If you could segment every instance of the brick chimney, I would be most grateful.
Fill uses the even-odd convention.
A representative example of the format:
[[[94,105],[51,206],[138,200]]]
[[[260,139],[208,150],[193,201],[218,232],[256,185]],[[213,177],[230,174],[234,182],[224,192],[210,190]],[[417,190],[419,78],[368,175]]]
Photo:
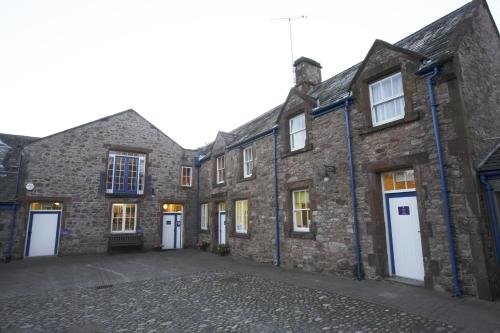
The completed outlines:
[[[296,88],[303,93],[307,93],[311,87],[321,83],[321,65],[317,62],[311,59],[305,57],[301,57],[294,62],[296,84]]]

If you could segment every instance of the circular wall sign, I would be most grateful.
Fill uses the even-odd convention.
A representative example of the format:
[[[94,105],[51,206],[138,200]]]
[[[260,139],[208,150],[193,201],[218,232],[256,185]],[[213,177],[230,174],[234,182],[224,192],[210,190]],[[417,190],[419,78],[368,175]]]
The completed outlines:
[[[30,182],[31,183],[27,183],[25,187],[27,189],[25,190],[32,191],[34,188],[34,184]]]

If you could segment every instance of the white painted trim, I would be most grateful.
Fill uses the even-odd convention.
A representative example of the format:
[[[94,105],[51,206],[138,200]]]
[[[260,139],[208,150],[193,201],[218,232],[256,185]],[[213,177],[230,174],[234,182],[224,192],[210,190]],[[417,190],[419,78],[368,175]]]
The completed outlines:
[[[247,234],[248,232],[248,202],[247,198],[242,200],[236,200],[235,203],[235,232],[241,234]],[[246,227],[245,224],[245,217],[243,207],[243,203],[245,203],[246,208],[247,212],[246,217]],[[239,218],[242,219],[240,225],[241,227],[239,231],[238,229],[238,222]],[[238,209],[238,204],[240,204],[240,210],[241,208],[243,214],[239,214]]]
[[[306,124],[305,113],[301,113],[289,119],[289,135],[290,147],[290,151],[295,151],[301,149],[305,147],[305,143],[307,139],[307,132],[306,134],[306,138],[304,141],[304,145],[300,147],[293,147],[293,139],[292,139],[294,135],[306,131]],[[296,131],[294,133],[292,130],[292,122],[295,118],[296,119],[300,117],[304,117],[304,128]]]
[[[371,113],[373,127],[379,126],[388,123],[401,119],[403,119],[405,115],[405,111],[404,106],[405,108],[404,98],[403,79],[402,74],[403,73],[399,72],[392,75],[388,76],[376,81],[369,85],[369,93]],[[397,75],[401,76],[402,92],[401,94],[387,98],[381,101],[380,100],[375,106],[373,100],[372,88],[373,86],[382,82],[386,80],[390,80]],[[403,110],[402,114],[398,115],[395,117],[386,119],[382,121],[377,121],[375,113],[375,107],[382,104],[401,98],[403,96]]]
[[[137,229],[137,215],[138,205],[134,203],[112,203],[111,210],[110,232],[113,233],[136,233]],[[134,229],[132,230],[124,230],[125,228],[126,208],[126,205],[133,205],[135,206],[134,215]],[[116,205],[122,205],[122,213],[121,230],[117,230],[117,231],[112,230],[113,226],[114,211],[113,206],[115,206]]]
[[[216,180],[217,184],[221,184],[225,182],[225,155],[222,155],[216,158]],[[220,179],[219,175],[219,171],[222,171],[222,179]],[[223,164],[222,168],[221,166],[220,168],[220,164]],[[219,163],[220,161],[222,162],[223,160],[223,163]]]
[[[253,151],[252,146],[250,146],[243,149],[243,160],[244,178],[247,178],[252,176],[253,172]],[[246,150],[250,152],[250,159],[248,160],[245,159],[246,155],[245,154]],[[252,166],[252,170],[249,172],[247,164],[250,164],[250,162]]]
[[[299,232],[309,232],[310,230],[310,226],[306,228],[302,227],[298,227],[295,215],[295,212],[300,211],[309,211],[309,215],[311,218],[311,209],[295,209],[295,195],[293,195],[297,192],[305,192],[305,191],[309,192],[309,189],[298,189],[300,190],[296,190],[292,191],[292,214],[293,226],[293,230]],[[309,198],[309,206],[310,204],[310,196]]]
[[[200,216],[201,230],[208,230],[208,204],[206,203],[202,203],[200,209]]]
[[[191,187],[192,185],[192,167],[186,166],[181,166],[181,186],[186,187]],[[184,178],[184,171],[185,169],[189,169],[189,184],[184,184],[182,183]]]

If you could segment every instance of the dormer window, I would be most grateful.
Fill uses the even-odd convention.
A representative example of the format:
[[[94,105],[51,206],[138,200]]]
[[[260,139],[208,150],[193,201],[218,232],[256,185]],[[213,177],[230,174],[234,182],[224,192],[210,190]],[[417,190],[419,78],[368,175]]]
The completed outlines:
[[[219,184],[224,183],[225,179],[225,156],[223,155],[221,156],[219,156],[216,160],[216,172],[217,172],[216,176],[216,180],[217,184]]]
[[[146,155],[144,154],[115,151],[110,151],[108,157],[106,184],[106,193],[111,194],[136,195],[140,195],[144,194],[145,168],[145,161]]]
[[[290,151],[295,151],[301,149],[305,147],[306,139],[306,123],[305,114],[303,113],[289,119],[290,141]]]
[[[401,73],[397,73],[395,74],[373,83],[369,85],[371,108],[373,126],[377,126],[404,118],[404,109],[405,105],[404,98],[402,79]]]

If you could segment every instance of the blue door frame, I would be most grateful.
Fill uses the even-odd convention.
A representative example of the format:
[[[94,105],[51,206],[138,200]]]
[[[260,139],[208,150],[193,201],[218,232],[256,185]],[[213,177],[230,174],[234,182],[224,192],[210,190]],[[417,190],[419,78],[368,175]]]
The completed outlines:
[[[54,248],[54,255],[56,255],[58,250],[59,240],[60,229],[61,215],[61,211],[32,211],[29,216],[28,231],[26,246],[25,252],[25,256],[29,256],[29,253],[31,237],[32,230],[33,216],[36,214],[56,214],[58,215],[56,232],[56,236]]]
[[[405,192],[389,193],[385,194],[385,203],[386,209],[387,223],[389,243],[391,270],[392,275],[395,275],[395,264],[393,244],[393,239],[391,221],[391,217],[389,203],[389,199],[393,198],[410,197],[416,197],[416,191],[408,191],[410,192]]]
[[[497,211],[500,207],[497,207],[494,196],[495,196],[495,191],[489,182],[491,180],[496,180],[500,179],[500,170],[498,171],[486,172],[480,173],[480,180],[483,185],[486,192],[487,200],[487,205],[488,213],[490,220],[494,241],[495,250],[498,264],[500,267],[500,229],[499,222],[497,218]]]
[[[184,214],[180,213],[163,213],[164,216],[174,216],[174,249],[178,248],[177,247],[177,228],[181,228],[180,233],[180,237],[182,237],[182,229],[181,225],[178,226],[178,216],[182,216]],[[182,225],[182,221],[180,221],[180,225],[181,223]],[[163,226],[162,227],[163,229]]]

